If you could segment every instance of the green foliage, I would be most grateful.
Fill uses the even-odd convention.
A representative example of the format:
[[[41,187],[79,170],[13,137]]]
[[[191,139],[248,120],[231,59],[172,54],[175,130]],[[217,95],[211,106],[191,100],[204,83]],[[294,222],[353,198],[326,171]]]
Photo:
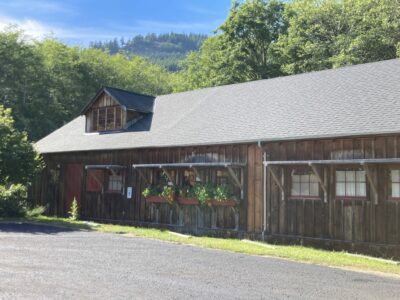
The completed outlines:
[[[37,217],[43,215],[47,208],[44,206],[37,206],[30,209],[27,209],[25,214],[26,216],[31,218],[33,217]]]
[[[214,195],[214,189],[212,185],[207,183],[206,184],[202,184],[198,183],[194,186],[194,192],[195,196],[198,200],[201,205],[206,205],[210,199],[213,199]]]
[[[222,201],[228,199],[232,199],[234,196],[231,186],[230,186],[226,184],[216,186],[214,192],[214,196],[213,198],[219,201]]]
[[[172,72],[179,70],[179,62],[184,59],[187,54],[191,51],[198,51],[206,36],[199,34],[187,34],[167,33],[156,35],[157,34],[138,35],[128,40],[122,39],[114,39],[106,42],[98,41],[92,42],[90,46],[99,49],[108,51],[111,54],[123,53],[129,56],[139,55],[147,58],[151,62],[161,66]]]
[[[155,186],[151,185],[151,186],[146,187],[143,191],[142,193],[143,197],[148,198],[146,197],[152,196],[156,196],[160,194],[160,190]]]
[[[168,93],[172,91],[172,83],[170,75],[164,68],[149,62],[144,58],[119,54],[111,56],[106,52],[98,49],[88,48],[69,47],[55,40],[46,40],[42,42],[29,42],[24,38],[23,33],[12,28],[0,33],[0,64],[2,68],[0,75],[0,104],[12,109],[16,128],[28,132],[30,139],[37,140],[76,117],[84,106],[102,86],[113,86],[138,92],[155,95]]]
[[[78,203],[75,197],[74,197],[72,202],[71,205],[69,213],[69,218],[72,220],[78,220],[79,216],[79,210]]]
[[[20,132],[14,128],[14,121],[11,115],[11,109],[6,109],[0,104],[0,185],[4,185],[14,183],[19,183],[26,184],[31,180],[34,174],[38,170],[40,161],[37,154],[28,140],[26,133]]]
[[[7,187],[3,185],[0,185],[0,217],[21,217],[25,216],[26,209],[27,205],[27,191],[24,185],[17,184]]]
[[[172,186],[165,185],[162,189],[161,195],[168,203],[172,203],[174,202],[178,192],[176,188]]]
[[[286,6],[285,19],[289,24],[287,35],[281,35],[275,51],[279,54],[283,70],[289,74],[306,72],[394,58],[396,57],[396,47],[400,40],[400,0],[326,0],[322,1],[316,0],[298,0]]]
[[[211,37],[204,41],[199,53],[191,52],[182,64],[183,69],[175,79],[175,91],[179,91],[240,82],[265,78],[271,78],[282,74],[279,66],[271,54],[271,47],[278,39],[279,35],[286,32],[286,24],[283,19],[284,4],[278,1],[250,0],[241,3],[233,2],[228,18],[218,29],[218,35]]]

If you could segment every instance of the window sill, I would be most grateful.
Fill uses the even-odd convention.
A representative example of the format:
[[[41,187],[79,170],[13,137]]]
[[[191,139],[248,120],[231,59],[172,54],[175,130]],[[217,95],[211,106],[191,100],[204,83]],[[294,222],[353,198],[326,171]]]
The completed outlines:
[[[337,196],[336,195],[335,200],[347,200],[349,201],[353,200],[364,201],[368,201],[370,200],[366,197],[362,196]]]
[[[389,196],[388,201],[400,201],[400,197],[390,197]]]
[[[321,197],[319,196],[289,196],[288,199],[291,200],[321,200]]]

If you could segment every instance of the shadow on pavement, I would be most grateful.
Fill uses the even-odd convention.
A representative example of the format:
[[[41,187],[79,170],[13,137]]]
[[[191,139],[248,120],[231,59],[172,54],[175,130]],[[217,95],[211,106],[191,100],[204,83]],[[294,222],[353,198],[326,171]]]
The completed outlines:
[[[3,232],[11,233],[9,232],[19,233],[42,234],[57,234],[63,232],[70,232],[79,230],[80,229],[65,228],[47,225],[19,222],[0,222],[0,233]]]

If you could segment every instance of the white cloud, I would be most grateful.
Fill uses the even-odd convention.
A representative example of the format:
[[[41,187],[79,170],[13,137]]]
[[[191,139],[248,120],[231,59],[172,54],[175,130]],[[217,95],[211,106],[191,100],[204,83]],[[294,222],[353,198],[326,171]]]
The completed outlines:
[[[67,13],[74,13],[74,11],[63,3],[46,0],[6,0],[4,1],[0,0],[0,8],[4,10],[8,10],[13,9],[18,10],[39,12],[42,13],[54,13],[58,12]]]

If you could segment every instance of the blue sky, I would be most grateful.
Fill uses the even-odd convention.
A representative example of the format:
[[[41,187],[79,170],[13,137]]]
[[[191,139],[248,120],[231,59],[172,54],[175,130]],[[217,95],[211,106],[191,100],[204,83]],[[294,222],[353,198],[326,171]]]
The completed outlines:
[[[183,33],[201,33],[210,34],[225,20],[232,0],[115,0],[67,0],[63,1],[47,0],[0,0],[0,29],[7,27],[11,23],[26,31],[27,36],[38,39],[48,36],[54,37],[71,45],[79,45],[84,46],[94,40],[105,40],[122,36],[126,38],[139,34],[172,32]]]

